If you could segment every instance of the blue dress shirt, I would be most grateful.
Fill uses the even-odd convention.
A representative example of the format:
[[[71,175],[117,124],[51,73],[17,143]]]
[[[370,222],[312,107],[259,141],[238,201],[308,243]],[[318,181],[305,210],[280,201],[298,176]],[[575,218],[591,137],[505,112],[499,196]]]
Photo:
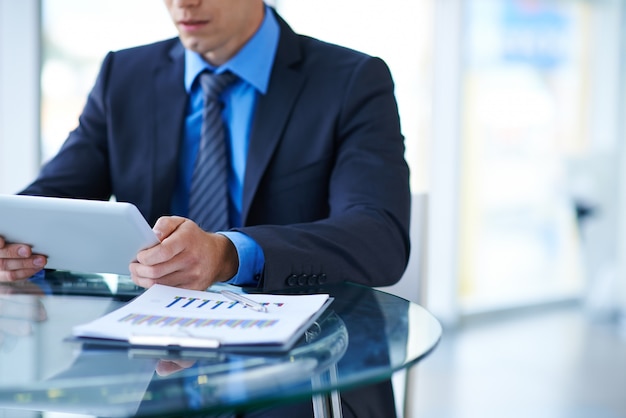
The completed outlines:
[[[185,87],[189,95],[185,121],[185,125],[179,160],[177,179],[172,202],[172,214],[188,217],[189,193],[194,164],[199,145],[202,119],[203,98],[201,88],[196,80],[198,75],[205,70],[219,73],[229,70],[240,78],[222,93],[221,98],[225,104],[223,113],[228,139],[227,145],[230,162],[228,177],[229,203],[229,218],[232,227],[241,226],[242,198],[250,132],[258,95],[266,93],[279,37],[279,26],[272,12],[266,7],[264,19],[259,29],[247,43],[227,62],[216,68],[207,63],[199,54],[185,49]],[[264,266],[264,256],[262,250],[254,240],[243,233],[230,231],[219,231],[232,241],[237,250],[239,258],[239,271],[228,283],[240,285],[256,285]]]

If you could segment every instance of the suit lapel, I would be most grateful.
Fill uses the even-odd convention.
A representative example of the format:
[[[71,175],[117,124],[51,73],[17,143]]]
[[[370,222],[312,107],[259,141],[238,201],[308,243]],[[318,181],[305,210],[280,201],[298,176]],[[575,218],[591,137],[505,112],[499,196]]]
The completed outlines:
[[[171,198],[177,173],[179,146],[181,139],[184,119],[187,103],[187,94],[184,87],[184,49],[180,43],[176,42],[169,52],[168,58],[155,68],[154,79],[155,132],[156,143],[154,148],[152,177],[153,181],[152,200],[154,204],[152,216],[157,217],[170,212]]]
[[[301,53],[298,41],[298,37],[284,21],[276,14],[280,27],[280,38],[271,75],[267,94],[260,96],[258,100],[251,132],[243,190],[242,213],[243,224],[245,225],[249,210],[260,181],[275,151],[291,113],[296,99],[300,92],[304,81],[304,75],[297,69],[295,64],[301,60]]]

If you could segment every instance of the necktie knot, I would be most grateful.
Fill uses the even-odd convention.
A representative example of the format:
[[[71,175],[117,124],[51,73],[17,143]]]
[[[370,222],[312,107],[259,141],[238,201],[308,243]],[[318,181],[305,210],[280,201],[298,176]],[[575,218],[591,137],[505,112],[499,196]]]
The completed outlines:
[[[225,88],[236,80],[237,76],[231,72],[227,71],[218,74],[205,71],[200,74],[199,79],[205,97],[211,100],[215,100],[223,92]]]

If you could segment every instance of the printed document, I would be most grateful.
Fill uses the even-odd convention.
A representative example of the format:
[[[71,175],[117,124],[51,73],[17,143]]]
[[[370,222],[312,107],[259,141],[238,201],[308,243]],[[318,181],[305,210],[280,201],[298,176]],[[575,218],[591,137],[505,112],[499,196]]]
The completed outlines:
[[[211,348],[254,345],[277,346],[287,350],[302,335],[332,300],[327,294],[298,295],[240,294],[251,303],[246,303],[219,292],[190,290],[160,285],[155,285],[122,307],[91,322],[73,328],[74,337],[125,341],[134,345],[167,346],[184,346],[196,348]],[[263,311],[254,308],[262,305]]]

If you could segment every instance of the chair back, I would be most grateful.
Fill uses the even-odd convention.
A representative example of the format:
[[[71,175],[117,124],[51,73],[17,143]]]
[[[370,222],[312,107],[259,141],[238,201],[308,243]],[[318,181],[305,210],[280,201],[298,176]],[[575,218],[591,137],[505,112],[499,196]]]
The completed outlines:
[[[427,243],[428,231],[428,193],[414,193],[411,199],[411,219],[410,230],[411,250],[407,267],[401,279],[395,284],[391,286],[379,287],[377,289],[403,298],[410,301],[424,306],[426,302]],[[412,418],[416,416],[417,408],[415,396],[417,384],[417,371],[415,367],[394,373],[392,380],[398,418]],[[390,355],[397,355],[404,356],[404,353],[390,353]]]
[[[413,193],[411,200],[411,220],[410,229],[411,251],[407,267],[401,279],[395,284],[391,286],[379,287],[378,289],[398,296],[423,306],[425,303],[425,299],[427,248],[426,248],[428,228],[428,195],[425,193]]]

